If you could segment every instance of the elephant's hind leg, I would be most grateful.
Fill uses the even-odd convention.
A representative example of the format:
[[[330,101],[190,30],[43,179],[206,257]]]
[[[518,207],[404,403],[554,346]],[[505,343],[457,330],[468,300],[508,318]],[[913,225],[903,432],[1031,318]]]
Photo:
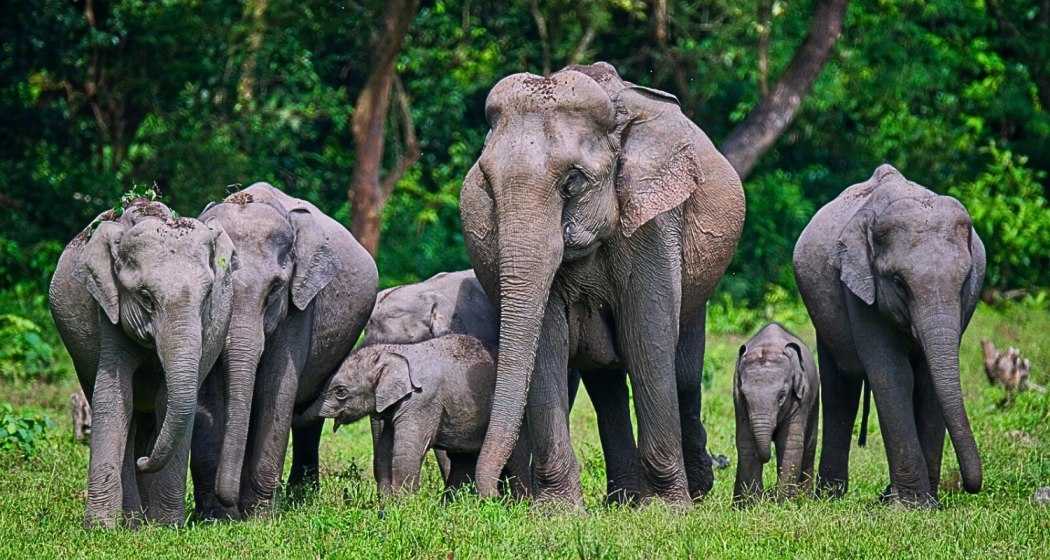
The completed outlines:
[[[582,375],[582,379],[597,415],[599,433],[606,467],[607,485],[606,502],[623,504],[635,502],[641,494],[640,481],[640,465],[637,448],[634,437],[629,405],[629,395],[626,372],[622,370],[585,371]]]
[[[818,354],[821,385],[821,402],[824,417],[823,436],[819,469],[818,489],[821,494],[836,498],[845,494],[848,489],[848,466],[852,435],[862,388],[862,379],[851,377],[838,369],[831,355],[831,351],[818,334]]]
[[[303,499],[308,493],[315,492],[319,489],[319,445],[324,421],[322,419],[301,427],[293,428],[292,435],[293,458],[289,477],[288,490],[294,499]]]
[[[694,501],[703,498],[713,487],[714,478],[711,458],[706,447],[707,435],[701,420],[702,377],[705,346],[706,304],[692,317],[682,319],[679,331],[679,339],[676,351],[675,362],[680,422],[682,433],[682,445],[690,496]]]

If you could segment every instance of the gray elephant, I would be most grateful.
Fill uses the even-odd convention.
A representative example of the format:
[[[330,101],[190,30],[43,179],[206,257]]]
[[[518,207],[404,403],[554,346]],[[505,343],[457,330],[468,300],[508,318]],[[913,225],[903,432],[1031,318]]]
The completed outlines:
[[[499,334],[498,312],[490,302],[472,270],[440,273],[423,282],[391,288],[380,292],[366,331],[364,344],[404,344],[418,342],[452,333],[474,336],[492,348],[497,347]],[[640,493],[639,467],[624,375],[612,382],[600,372],[583,374],[583,380],[596,411],[606,466],[607,480],[606,500],[612,503],[624,503],[634,501]],[[568,372],[568,394],[571,409],[581,378],[581,373],[573,369]],[[435,456],[444,478],[448,479],[451,466],[444,450],[435,449]],[[373,438],[382,433],[373,419]]]
[[[775,441],[777,461],[777,492],[780,498],[788,498],[811,487],[817,439],[819,382],[818,372],[809,348],[797,337],[779,324],[773,323],[764,327],[740,347],[733,385],[738,459],[733,502],[747,502],[762,494],[762,467],[770,460],[770,442]]]
[[[413,344],[377,344],[359,349],[346,359],[328,383],[316,402],[301,415],[299,422],[310,423],[326,418],[335,418],[335,428],[370,415],[379,429],[374,452],[378,490],[384,495],[418,489],[422,459],[429,448],[440,449],[447,453],[452,467],[445,483],[450,491],[473,481],[476,461],[488,423],[495,380],[495,365],[490,346],[471,336],[450,334]],[[526,443],[521,439],[504,473],[515,496],[527,496],[529,489],[529,455]]]
[[[496,478],[511,453],[527,407],[536,499],[580,505],[579,467],[569,444],[567,366],[604,377],[608,386],[624,393],[624,370],[630,374],[639,427],[638,449],[647,487],[658,497],[684,505],[706,493],[714,482],[700,414],[700,375],[703,359],[706,302],[732,257],[744,220],[744,199],[738,175],[701,130],[683,115],[673,95],[624,82],[609,64],[569,67],[548,77],[522,73],[504,78],[490,91],[485,113],[491,128],[480,157],[465,178],[460,203],[465,242],[479,280],[500,310],[500,352],[492,416],[477,470],[479,491],[486,496],[496,495]]]
[[[194,438],[193,473],[198,514],[203,517],[238,517],[268,510],[281,477],[294,411],[311,403],[354,345],[374,305],[378,272],[372,258],[344,227],[309,203],[289,196],[267,183],[257,183],[205,209],[200,219],[221,223],[237,248],[240,267],[235,273],[229,334],[217,368],[221,374],[201,391],[200,428]],[[299,489],[316,485],[321,421],[295,428],[289,489]],[[225,389],[217,380],[226,380]]]
[[[802,233],[794,252],[795,273],[802,296],[817,331],[824,426],[818,480],[821,490],[833,496],[846,492],[851,435],[864,381],[874,396],[888,460],[890,484],[882,498],[910,505],[929,506],[936,505],[945,429],[949,432],[959,464],[963,488],[973,494],[982,486],[981,462],[964,406],[959,376],[959,342],[976,306],[985,271],[985,251],[965,208],[952,197],[940,196],[908,180],[890,165],[881,165],[868,181],[851,186],[818,212]]]
[[[232,277],[237,266],[232,242],[219,224],[176,217],[161,203],[140,199],[131,202],[121,215],[105,212],[67,246],[60,258],[50,287],[49,306],[59,333],[73,361],[81,386],[93,409],[85,525],[89,527],[115,527],[123,517],[134,525],[141,517],[157,523],[180,524],[184,519],[185,478],[199,387],[220,353],[231,314]]]

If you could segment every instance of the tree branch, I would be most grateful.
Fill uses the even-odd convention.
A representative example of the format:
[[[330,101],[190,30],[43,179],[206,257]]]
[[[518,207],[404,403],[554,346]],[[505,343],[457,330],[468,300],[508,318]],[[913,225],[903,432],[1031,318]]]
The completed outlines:
[[[769,95],[763,97],[759,103],[731,133],[720,149],[743,180],[747,177],[760,159],[775,143],[792,122],[802,102],[826,63],[841,33],[843,20],[848,0],[822,0],[815,9],[806,39]]]
[[[381,185],[382,201],[384,205],[391,194],[396,184],[413,164],[417,161],[421,155],[411,112],[410,100],[402,85],[400,78],[395,75],[393,85],[399,111],[402,131],[402,152],[398,157],[394,166],[384,177]]]
[[[546,20],[540,8],[537,0],[531,0],[530,5],[530,10],[536,24],[538,34],[541,42],[542,62],[544,75],[549,75],[551,72],[551,57],[547,24]]]

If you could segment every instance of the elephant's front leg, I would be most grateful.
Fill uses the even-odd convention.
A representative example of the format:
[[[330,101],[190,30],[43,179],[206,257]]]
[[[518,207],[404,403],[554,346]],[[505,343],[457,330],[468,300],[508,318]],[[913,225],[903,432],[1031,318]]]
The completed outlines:
[[[862,307],[858,302],[849,302],[848,307],[851,319],[854,340],[858,341],[858,355],[867,375],[875,402],[888,460],[891,485],[890,492],[884,497],[911,506],[929,506],[934,504],[931,491],[929,475],[920,445],[914,409],[914,375],[900,333],[886,323],[869,307]]]
[[[626,372],[622,370],[602,370],[582,373],[582,380],[596,412],[600,439],[606,466],[607,485],[606,502],[624,504],[636,501],[641,494],[640,479],[640,466],[629,407],[629,395]]]
[[[372,417],[370,421],[373,444],[373,473],[377,486],[378,494],[383,495],[391,493],[391,464],[393,453],[393,429],[392,422],[387,419]]]
[[[701,386],[705,347],[706,303],[693,317],[682,317],[679,333],[675,362],[683,452],[690,495],[694,501],[703,497],[713,488],[714,477],[711,458],[706,447],[707,435],[701,420]]]
[[[776,435],[777,465],[777,499],[787,499],[795,497],[801,488],[803,456],[805,452],[806,416],[796,411],[786,422]]]
[[[393,434],[393,445],[391,461],[391,493],[395,494],[406,493],[412,493],[418,490],[421,480],[422,463],[429,448],[434,439],[437,424],[423,421],[423,419],[403,419],[394,419]]]
[[[224,372],[217,368],[206,377],[198,395],[198,408],[195,419],[191,445],[190,468],[193,483],[195,516],[200,519],[208,520],[217,519],[235,519],[239,516],[235,507],[227,508],[222,505],[216,492],[216,479],[218,471],[219,453],[221,449],[226,424],[224,394]]]
[[[123,503],[123,475],[132,411],[132,377],[140,362],[139,354],[112,324],[102,317],[101,323],[99,364],[92,396],[93,425],[91,433],[86,512],[84,522],[86,528],[115,528],[120,521]]]
[[[755,444],[748,417],[742,410],[742,404],[738,403],[735,411],[736,431],[737,462],[733,496],[733,503],[740,506],[747,505],[757,500],[762,495],[762,474],[763,464],[755,448]]]
[[[843,496],[848,491],[848,466],[853,432],[862,386],[862,378],[853,377],[838,368],[831,355],[831,351],[818,334],[818,352],[821,389],[821,405],[823,413],[823,435],[819,469],[819,492],[827,497],[836,498]]]
[[[159,472],[140,475],[140,488],[144,496],[145,516],[146,520],[157,524],[180,525],[185,522],[185,502],[186,480],[191,438],[183,438],[178,444],[167,464]],[[155,398],[155,411],[153,415],[154,432],[157,432],[165,416],[167,399],[167,392],[162,384]],[[193,426],[188,428],[192,432]]]
[[[579,466],[571,446],[568,421],[569,400],[567,371],[568,357],[568,328],[564,305],[556,294],[552,294],[545,311],[536,357],[534,374],[529,387],[526,412],[529,438],[533,453],[533,481],[534,497],[537,502],[562,503],[582,507],[582,492]]]
[[[639,427],[638,445],[641,465],[648,484],[657,496],[673,504],[689,505],[692,501],[689,495],[682,448],[682,433],[675,362],[678,336],[681,294],[679,260],[654,257],[654,261],[634,266],[625,290],[621,295],[616,317],[619,347],[630,375]]]
[[[246,515],[265,513],[272,508],[274,496],[280,483],[294,411],[300,374],[303,370],[309,347],[306,337],[298,334],[309,332],[309,324],[304,313],[294,313],[268,343],[260,362],[253,401],[248,446],[242,479],[240,498],[240,509]]]

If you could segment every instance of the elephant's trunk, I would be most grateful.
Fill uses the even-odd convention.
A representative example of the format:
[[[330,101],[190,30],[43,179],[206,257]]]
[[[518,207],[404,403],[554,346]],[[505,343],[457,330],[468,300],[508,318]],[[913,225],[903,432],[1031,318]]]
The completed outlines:
[[[155,338],[157,350],[165,375],[167,396],[164,418],[150,456],[137,459],[138,471],[151,474],[163,468],[180,445],[186,445],[192,432],[196,409],[202,351],[202,321],[197,306],[187,305],[184,310],[171,314],[161,314],[158,324],[163,326],[157,333]]]
[[[523,185],[522,189],[493,189],[499,192],[509,192],[508,200],[497,202],[499,221],[499,290],[500,322],[499,353],[497,363],[497,378],[488,428],[477,464],[476,481],[480,495],[488,497],[496,496],[498,478],[514,448],[521,428],[529,387],[535,364],[540,331],[554,275],[562,259],[563,247],[560,229],[561,208],[549,208],[550,203],[522,201],[520,197],[529,187]]]
[[[757,412],[749,412],[749,419],[757,455],[762,463],[766,463],[770,460],[771,454],[771,444],[773,429],[773,423],[768,414]]]
[[[221,357],[227,377],[226,410],[226,425],[220,453],[216,484],[216,492],[221,503],[227,507],[233,507],[238,501],[250,419],[256,374],[263,351],[265,337],[263,323],[257,312],[248,314],[242,309],[234,313],[226,346]]]
[[[960,321],[961,316],[958,303],[951,305],[935,306],[932,311],[919,316],[916,321],[917,333],[926,358],[932,381],[960,467],[963,488],[970,493],[977,493],[982,487],[982,472],[981,461],[964,406],[960,381],[959,363]]]

